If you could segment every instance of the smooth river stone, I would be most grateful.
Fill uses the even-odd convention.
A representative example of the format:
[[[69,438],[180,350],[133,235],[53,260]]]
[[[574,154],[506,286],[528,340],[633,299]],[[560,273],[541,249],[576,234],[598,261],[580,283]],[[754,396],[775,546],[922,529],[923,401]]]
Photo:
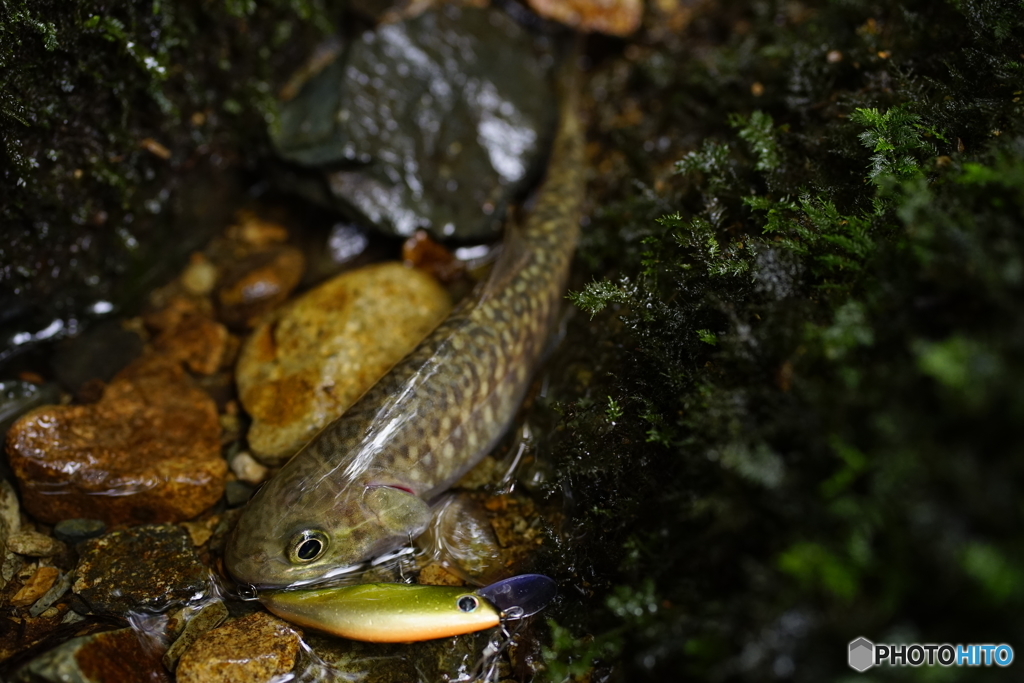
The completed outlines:
[[[292,455],[325,425],[335,419],[434,328],[449,312],[452,304],[446,291],[429,275],[396,263],[384,263],[345,273],[317,287],[263,321],[243,345],[236,371],[240,399],[253,420],[248,436],[251,451],[266,464],[279,464]]]
[[[50,524],[71,518],[99,519],[109,525],[180,521],[196,516],[214,504],[223,493],[227,466],[220,454],[220,427],[214,402],[206,393],[191,385],[179,363],[161,357],[149,356],[139,359],[115,377],[97,404],[41,407],[21,417],[8,432],[7,448],[11,466],[18,480],[24,508],[36,519]]]
[[[282,620],[263,612],[257,612],[227,623],[203,634],[181,656],[176,671],[176,680],[180,683],[262,683],[289,672],[294,668],[298,655],[301,634]]]
[[[628,36],[637,30],[642,22],[643,0],[527,0],[530,7],[543,17],[554,20],[581,31],[596,32],[617,36]]]
[[[280,156],[295,165],[317,170],[318,181],[301,181],[298,175],[279,181],[315,201],[334,207],[356,221],[392,235],[408,237],[422,227],[438,238],[489,242],[499,235],[507,203],[527,189],[543,164],[557,117],[557,97],[548,73],[548,40],[534,36],[499,9],[459,7],[449,3],[411,18],[385,24],[354,36],[339,56],[306,82],[293,99],[283,103],[271,136]]]

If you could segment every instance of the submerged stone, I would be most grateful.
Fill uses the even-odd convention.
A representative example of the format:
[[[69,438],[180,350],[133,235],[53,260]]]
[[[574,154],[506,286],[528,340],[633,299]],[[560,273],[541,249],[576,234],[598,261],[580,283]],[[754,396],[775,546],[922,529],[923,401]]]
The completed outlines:
[[[240,399],[253,421],[247,437],[253,454],[269,464],[278,464],[293,454],[324,426],[337,417],[434,328],[449,312],[451,305],[447,292],[426,273],[394,263],[384,263],[345,273],[317,287],[264,320],[243,345],[236,371]]]
[[[168,670],[173,672],[176,668],[180,657],[205,633],[217,627],[227,619],[229,612],[223,601],[215,599],[188,616],[187,620],[182,630],[162,658],[163,663]]]
[[[5,432],[17,418],[32,409],[44,405],[58,402],[60,397],[58,388],[53,384],[36,384],[31,382],[11,380],[0,382],[0,432]]]
[[[175,525],[149,525],[132,527],[84,542],[79,548],[80,555],[73,591],[93,614],[125,615],[130,612],[159,611],[172,604],[187,602],[207,592],[209,572],[199,560],[187,531]]]
[[[300,282],[305,266],[303,254],[299,249],[286,245],[278,245],[251,253],[226,267],[221,275],[216,293],[219,317],[233,327],[253,327],[260,317],[285,301],[290,293]]]
[[[220,455],[220,428],[214,403],[205,393],[189,384],[179,363],[157,357],[146,357],[130,365],[107,386],[98,404],[42,407],[24,416],[9,430],[7,447],[11,466],[18,480],[25,509],[39,520],[53,524],[65,519],[89,517],[113,524],[172,521],[190,519],[212,505],[222,494],[227,464]]]
[[[298,657],[301,633],[282,620],[263,612],[256,612],[204,633],[184,652],[177,665],[176,678],[179,683],[222,683],[269,682],[272,678],[286,674],[293,669]]]
[[[422,681],[469,680],[473,668],[479,661],[490,632],[486,631],[448,638],[403,644],[357,642],[314,633],[309,634],[305,640],[315,654],[342,676],[367,683],[387,683],[393,681]],[[316,680],[318,673],[314,671],[310,677]]]
[[[43,566],[36,569],[33,575],[12,598],[10,604],[16,607],[24,607],[33,604],[49,590],[60,575],[60,571],[54,567]]]
[[[74,545],[82,541],[102,535],[106,529],[106,524],[99,519],[64,519],[54,526],[54,535],[57,539],[69,544]]]
[[[618,36],[628,36],[640,27],[643,9],[642,0],[528,0],[529,6],[543,17],[557,21],[578,30],[598,32]]]
[[[556,118],[555,96],[536,40],[505,14],[493,9],[447,7],[362,33],[339,58],[310,79],[295,98],[281,105],[279,128],[272,135],[282,158],[307,167],[325,167],[326,186],[307,186],[306,196],[325,202],[388,233],[409,237],[418,228],[426,228],[436,236],[470,240],[492,239],[498,234],[508,201],[526,188],[544,158]]]
[[[8,550],[15,553],[31,557],[51,557],[60,553],[65,550],[65,546],[59,541],[47,535],[31,531],[21,531],[10,535],[7,539]]]
[[[14,680],[25,683],[43,681],[58,683],[122,683],[126,681],[149,681],[153,683],[170,683],[171,679],[161,665],[159,651],[154,649],[151,644],[142,640],[134,630],[127,628],[74,638],[36,658],[18,670]]]

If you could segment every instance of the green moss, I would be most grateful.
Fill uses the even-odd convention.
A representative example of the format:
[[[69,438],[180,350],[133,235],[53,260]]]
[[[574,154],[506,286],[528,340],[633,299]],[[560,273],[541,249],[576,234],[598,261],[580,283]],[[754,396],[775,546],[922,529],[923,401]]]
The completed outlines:
[[[245,165],[267,150],[265,125],[272,114],[275,88],[304,55],[306,45],[331,29],[331,13],[320,0],[277,0],[265,3],[86,2],[14,1],[0,5],[0,167],[4,168],[0,192],[0,219],[6,234],[0,249],[0,290],[24,307],[41,309],[49,316],[75,320],[97,298],[121,303],[161,262],[176,255],[175,242],[186,252],[202,239],[190,235],[197,221],[183,219],[174,241],[162,237],[175,215],[188,216],[196,197],[189,183],[211,185],[203,179],[206,169],[231,158]]]
[[[629,161],[616,182],[601,177],[608,195],[582,242],[583,279],[573,300],[595,315],[569,331],[600,351],[588,394],[613,396],[622,413],[612,424],[563,388],[561,428],[544,448],[558,459],[552,491],[570,490],[582,539],[559,547],[564,580],[594,594],[582,607],[563,606],[554,616],[574,637],[562,639],[562,660],[606,639],[621,653],[614,661],[593,654],[594,676],[622,680],[833,680],[848,673],[843,653],[851,638],[907,638],[924,642],[1009,642],[1022,625],[1015,586],[1024,567],[1019,531],[1024,521],[1018,493],[1024,483],[1024,311],[1024,134],[1018,61],[1024,50],[1024,7],[1018,3],[847,0],[843,2],[716,2],[678,41],[671,39],[615,78],[652,116],[633,130],[597,129]],[[635,612],[626,596],[656,595],[658,609]],[[884,678],[933,676],[923,669],[883,672]],[[669,140],[644,158],[629,152],[661,138]],[[962,670],[963,680],[986,680],[987,672]]]

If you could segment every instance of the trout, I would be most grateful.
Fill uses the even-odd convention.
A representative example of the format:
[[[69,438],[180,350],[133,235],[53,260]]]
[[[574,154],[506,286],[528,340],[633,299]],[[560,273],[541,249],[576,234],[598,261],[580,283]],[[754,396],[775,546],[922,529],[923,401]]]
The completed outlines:
[[[490,451],[514,418],[555,322],[578,236],[579,216],[584,191],[582,130],[577,116],[576,87],[564,88],[559,122],[545,178],[537,193],[535,206],[521,226],[508,226],[501,254],[484,284],[339,418],[325,427],[249,500],[224,550],[226,567],[236,580],[259,589],[316,583],[347,572],[359,564],[407,544],[427,528],[431,518],[431,503]]]

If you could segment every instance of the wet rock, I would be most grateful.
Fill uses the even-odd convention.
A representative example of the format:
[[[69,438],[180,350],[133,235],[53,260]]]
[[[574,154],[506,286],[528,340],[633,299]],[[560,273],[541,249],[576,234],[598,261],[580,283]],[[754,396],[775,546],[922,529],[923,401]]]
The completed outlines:
[[[50,615],[53,609],[52,606],[63,597],[70,587],[73,578],[71,573],[60,573],[49,589],[33,604],[29,611],[30,616],[34,617],[38,617],[42,615]]]
[[[436,565],[451,575],[476,584],[488,584],[510,575],[505,566],[502,551],[489,518],[479,504],[468,494],[453,494],[444,499],[436,508],[430,525],[425,533],[417,540],[417,544],[425,549]],[[446,580],[445,576],[432,569],[426,577],[419,576],[420,583],[436,583]]]
[[[308,634],[305,639],[313,651],[344,678],[350,677],[363,683],[389,683],[395,681],[431,681],[458,680],[473,670],[487,641],[489,631],[457,637],[405,644],[365,643],[345,640],[314,633]]]
[[[75,545],[82,541],[102,535],[106,529],[106,524],[100,520],[92,519],[68,519],[58,522],[54,527],[54,536],[59,540],[71,545]]]
[[[222,495],[226,464],[220,454],[220,431],[215,404],[205,393],[189,384],[179,363],[151,356],[139,360],[119,374],[107,387],[100,402],[92,405],[42,407],[24,416],[9,430],[7,447],[11,465],[17,477],[25,509],[37,519],[51,524],[69,518],[91,518],[118,524],[190,519],[212,505]]]
[[[247,683],[268,682],[275,676],[286,674],[294,668],[299,652],[300,634],[284,621],[263,612],[257,612],[235,620],[201,635],[181,657],[176,670],[178,683]]]
[[[11,380],[0,382],[0,433],[4,433],[17,418],[32,409],[42,405],[57,403],[60,397],[58,388],[53,384],[39,384],[31,382]]]
[[[15,615],[10,609],[5,609],[6,614],[0,618],[0,662],[7,664],[8,660],[15,655],[37,646],[52,638],[58,641],[62,624],[70,612],[63,608],[54,608],[45,615],[25,616],[21,614]]]
[[[247,328],[254,326],[264,314],[283,303],[302,278],[305,262],[302,252],[294,247],[283,245],[252,253],[231,263],[221,276],[216,294],[219,318],[234,327]]]
[[[59,683],[123,683],[127,681],[143,681],[171,683],[171,679],[161,665],[159,651],[154,649],[149,641],[144,641],[131,629],[127,628],[96,634],[77,637],[38,657],[19,669],[13,680],[26,683],[40,681]]]
[[[205,296],[210,294],[214,289],[218,275],[217,267],[199,253],[195,253],[190,258],[189,264],[181,275],[181,283],[186,292],[194,296]]]
[[[13,577],[20,567],[22,561],[19,556],[8,552],[8,540],[10,536],[20,530],[20,516],[18,499],[12,485],[4,479],[0,479],[0,590],[2,590]]]
[[[265,248],[272,245],[287,242],[289,235],[287,229],[278,224],[263,218],[255,212],[247,210],[241,210],[236,214],[235,221],[227,230],[227,238],[257,248]]]
[[[203,606],[196,612],[188,617],[183,629],[164,655],[162,659],[164,665],[169,671],[174,672],[180,658],[196,641],[203,634],[221,625],[228,618],[228,609],[222,601],[216,600]]]
[[[308,441],[322,427],[342,413],[446,316],[451,306],[447,293],[428,275],[395,263],[385,263],[345,273],[315,288],[264,321],[243,345],[236,370],[240,399],[254,421],[247,436],[252,453],[268,464],[281,463]]]
[[[230,467],[233,473],[237,476],[239,480],[251,485],[258,485],[266,478],[269,471],[267,467],[261,464],[257,461],[247,452],[239,452],[232,460],[231,458]]]
[[[70,391],[76,392],[90,380],[110,381],[113,377],[141,354],[144,346],[142,338],[134,331],[123,327],[117,321],[108,321],[95,326],[77,338],[66,340],[58,344],[51,361],[51,367],[58,381]]]
[[[79,547],[80,557],[72,590],[84,604],[88,613],[123,615],[131,611],[159,611],[169,605],[190,600],[205,593],[208,587],[208,571],[201,563],[193,548],[191,539],[185,529],[172,525],[148,525],[128,528],[86,541]]]
[[[447,248],[431,239],[426,231],[418,230],[415,234],[407,239],[402,245],[402,260],[407,265],[427,271],[439,281],[448,284],[464,276],[466,272],[465,265],[450,252]]]
[[[28,531],[20,531],[9,536],[7,540],[8,551],[31,557],[51,557],[60,553],[66,549],[61,542],[49,536],[40,533]]]
[[[181,317],[177,324],[163,331],[153,342],[154,348],[164,356],[185,364],[191,372],[201,375],[212,375],[222,365],[228,341],[228,330],[222,325],[201,314],[190,314]]]
[[[58,568],[44,566],[37,569],[34,574],[11,599],[11,604],[16,607],[24,607],[33,604],[49,590],[60,575]]]
[[[641,0],[527,0],[530,7],[543,17],[554,20],[581,31],[598,32],[618,36],[628,36],[639,28],[642,16],[643,4]]]
[[[255,487],[240,481],[232,480],[225,483],[225,499],[228,506],[232,508],[240,506],[246,503],[252,496],[255,491]]]
[[[488,241],[498,234],[508,200],[528,185],[547,148],[556,118],[554,91],[533,38],[506,15],[494,9],[460,8],[450,5],[407,20],[388,24],[358,37],[344,54],[308,81],[296,97],[281,106],[280,126],[273,134],[276,148],[286,160],[308,167],[328,167],[325,185],[299,187],[312,201],[325,200],[358,220],[392,234],[407,236],[424,227],[436,236]]]

